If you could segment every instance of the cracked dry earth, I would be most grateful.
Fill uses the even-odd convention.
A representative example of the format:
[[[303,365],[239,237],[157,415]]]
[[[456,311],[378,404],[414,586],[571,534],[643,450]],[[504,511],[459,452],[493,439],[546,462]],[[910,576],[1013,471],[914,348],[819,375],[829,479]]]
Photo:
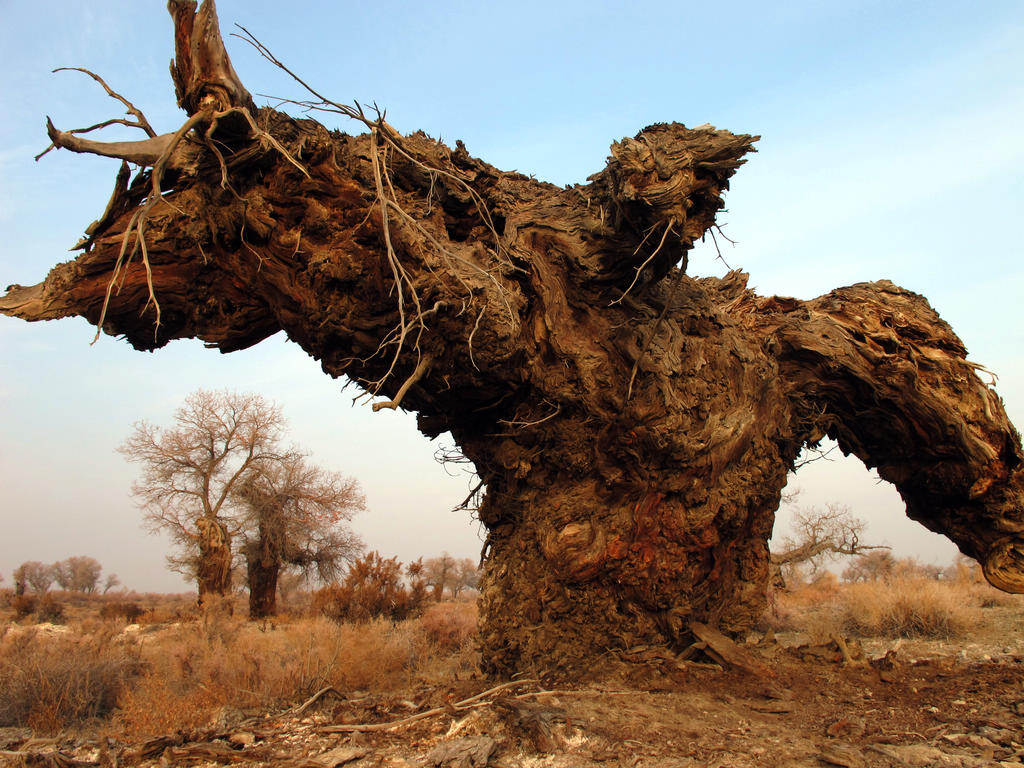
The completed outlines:
[[[623,659],[608,660],[591,681],[569,685],[524,680],[492,689],[487,681],[469,680],[390,696],[329,692],[299,714],[259,714],[225,711],[208,729],[132,744],[59,741],[32,743],[9,733],[2,753],[11,765],[86,766],[285,766],[295,768],[402,766],[508,767],[515,766],[710,766],[848,767],[1017,766],[1024,763],[1024,640],[1017,625],[996,645],[957,645],[919,641],[873,641],[848,645],[848,662],[837,645],[801,645],[797,636],[751,638],[727,666],[681,660],[655,648],[635,648]],[[396,727],[385,725],[432,710],[432,714]]]

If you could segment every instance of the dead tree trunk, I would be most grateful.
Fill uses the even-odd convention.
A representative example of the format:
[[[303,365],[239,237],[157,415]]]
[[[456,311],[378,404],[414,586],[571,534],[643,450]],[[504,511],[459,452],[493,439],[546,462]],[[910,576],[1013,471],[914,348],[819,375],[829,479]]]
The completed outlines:
[[[282,329],[335,376],[347,376],[390,401],[376,406],[414,409],[421,430],[431,438],[449,429],[487,486],[480,516],[488,531],[481,628],[492,671],[578,666],[606,650],[642,643],[686,643],[694,620],[739,633],[762,611],[770,558],[766,544],[787,472],[804,444],[830,436],[899,488],[910,516],[953,539],[1003,590],[1024,591],[1024,519],[1020,441],[994,391],[980,380],[961,343],[923,298],[886,282],[855,285],[811,301],[754,295],[742,273],[697,280],[686,274],[686,252],[713,224],[730,178],[757,137],[659,123],[613,145],[607,166],[586,184],[564,189],[502,171],[422,134],[399,136],[382,120],[363,119],[370,133],[352,137],[266,108],[256,111],[224,55],[209,2],[202,26],[176,4],[178,99],[190,116],[180,132],[112,150],[51,129],[56,146],[124,157],[147,166],[130,183],[122,176],[104,215],[88,230],[82,254],[33,287],[14,286],[0,302],[0,311],[32,321],[79,314],[144,350],[196,336],[226,352],[243,349]],[[326,111],[360,115],[330,101],[317,103]]]
[[[223,597],[231,592],[231,565],[232,559],[231,536],[225,524],[215,517],[204,517],[196,521],[199,554],[197,564],[198,601],[201,606],[211,597]]]
[[[261,530],[258,539],[248,544],[243,550],[246,558],[249,592],[249,619],[267,618],[276,615],[276,600],[278,580],[283,556],[273,546],[276,539]]]
[[[262,493],[253,482],[242,485],[239,494],[251,507],[256,518],[256,530],[254,536],[245,541],[242,548],[246,561],[249,596],[249,619],[259,619],[276,615],[276,600],[278,579],[283,562],[286,543],[285,523],[282,509],[283,501],[272,494]]]

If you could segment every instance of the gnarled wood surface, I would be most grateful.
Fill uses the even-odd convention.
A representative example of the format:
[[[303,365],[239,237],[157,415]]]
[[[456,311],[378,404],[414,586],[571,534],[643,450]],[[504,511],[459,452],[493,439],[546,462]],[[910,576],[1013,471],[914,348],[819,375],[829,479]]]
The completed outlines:
[[[255,113],[244,89],[223,86],[230,65],[218,40],[205,43],[219,63],[207,72],[203,55],[182,63],[182,36],[196,32],[181,4],[171,5],[178,31],[177,89],[182,106],[195,114],[207,92],[216,94],[219,118],[209,113],[164,157],[166,200],[148,206],[143,233],[160,318],[159,328],[140,254],[118,274],[102,329],[147,350],[181,337],[198,337],[223,351],[241,350],[282,329],[335,376],[347,376],[419,415],[419,428],[430,437],[450,430],[487,485],[479,516],[488,531],[481,631],[493,671],[577,666],[608,649],[646,643],[687,644],[693,620],[733,633],[748,628],[762,609],[769,564],[767,541],[786,475],[802,446],[829,435],[898,487],[910,515],[980,559],[991,582],[1004,589],[1024,592],[1024,520],[1020,440],[995,393],[966,361],[963,345],[923,298],[885,282],[855,285],[810,301],[754,295],[738,271],[720,279],[693,279],[678,268],[690,246],[712,226],[730,178],[757,137],[663,123],[613,145],[606,167],[585,185],[561,188],[503,171],[419,133],[400,137],[382,122],[354,137],[265,108]],[[13,288],[0,302],[0,312],[33,321],[80,314],[98,323],[123,246],[131,254],[140,237],[136,217],[151,187],[151,170],[143,169],[131,183],[122,182],[80,257],[55,268],[39,286]]]

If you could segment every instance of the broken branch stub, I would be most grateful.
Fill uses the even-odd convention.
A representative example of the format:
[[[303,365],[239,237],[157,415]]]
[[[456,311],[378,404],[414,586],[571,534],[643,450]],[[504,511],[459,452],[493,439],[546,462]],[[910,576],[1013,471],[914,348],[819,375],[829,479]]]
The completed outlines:
[[[195,0],[169,0],[168,9],[174,22],[175,32],[175,58],[171,64],[171,73],[179,106],[191,116],[201,111],[223,111],[233,107],[240,107],[255,113],[255,104],[233,68],[222,39],[214,1],[204,0],[197,12]]]
[[[741,633],[762,613],[771,565],[767,544],[786,477],[804,444],[828,434],[899,488],[911,517],[953,539],[1001,588],[1024,591],[1024,478],[1020,440],[995,393],[979,379],[959,340],[922,297],[885,282],[858,284],[810,301],[755,295],[742,272],[697,280],[674,266],[696,240],[712,229],[727,186],[756,137],[676,124],[656,124],[615,145],[606,168],[585,184],[562,188],[504,171],[419,133],[393,138],[376,124],[370,134],[351,136],[263,107],[227,142],[188,141],[189,161],[175,166],[175,187],[154,206],[128,192],[91,233],[92,245],[73,262],[57,266],[37,287],[16,287],[0,300],[0,312],[32,321],[80,314],[143,350],[195,336],[224,351],[242,350],[283,329],[334,377],[345,376],[417,415],[419,429],[431,438],[449,430],[487,488],[477,514],[487,529],[485,573],[481,591],[481,635],[487,667],[493,672],[585,667],[611,649],[661,644],[685,646],[697,621],[726,635]],[[194,3],[175,3],[181,102],[202,121],[208,94],[247,114],[233,69],[194,63],[192,39],[213,22],[190,15]],[[122,258],[125,236],[144,217],[148,258],[141,264]],[[155,291],[162,307],[158,336],[147,304]]]

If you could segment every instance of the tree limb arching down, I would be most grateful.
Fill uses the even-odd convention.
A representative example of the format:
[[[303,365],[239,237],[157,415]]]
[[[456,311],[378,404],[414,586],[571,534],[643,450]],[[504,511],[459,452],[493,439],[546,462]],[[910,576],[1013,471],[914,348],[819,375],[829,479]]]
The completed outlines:
[[[88,230],[78,259],[55,267],[41,285],[10,288],[0,311],[31,321],[80,315],[140,349],[155,349],[176,338],[197,337],[225,352],[241,350],[282,329],[336,377],[345,376],[417,415],[420,430],[431,437],[450,429],[464,455],[473,461],[487,489],[478,513],[488,532],[480,630],[492,672],[582,667],[607,650],[647,643],[686,647],[694,626],[712,625],[729,634],[744,631],[763,609],[770,565],[767,544],[785,478],[803,445],[830,436],[899,489],[911,517],[954,540],[1004,590],[1024,592],[1024,513],[1020,440],[995,392],[979,378],[960,341],[922,297],[884,281],[842,288],[810,301],[755,295],[743,273],[696,280],[685,273],[687,251],[714,226],[724,191],[757,137],[660,123],[613,144],[606,167],[585,184],[563,189],[504,171],[419,133],[400,136],[382,120],[313,93],[309,108],[356,118],[368,132],[354,137],[254,104],[226,58],[212,2],[174,1],[176,92],[187,118],[177,131],[114,148],[49,131],[55,146],[123,158],[142,167],[132,180],[123,172],[104,214]]]

